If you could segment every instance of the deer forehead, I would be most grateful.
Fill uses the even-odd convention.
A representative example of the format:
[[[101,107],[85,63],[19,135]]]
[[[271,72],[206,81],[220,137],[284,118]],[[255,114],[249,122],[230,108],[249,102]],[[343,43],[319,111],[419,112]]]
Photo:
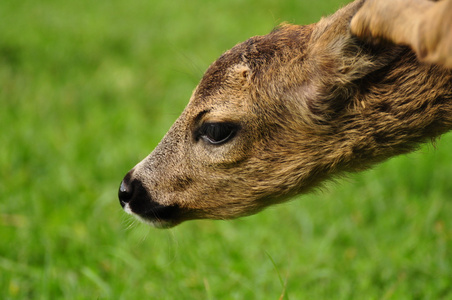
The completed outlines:
[[[225,69],[220,69],[215,64],[208,70],[195,90],[185,110],[185,117],[191,122],[201,122],[208,121],[215,122],[238,121],[243,114],[250,109],[250,85],[248,75],[250,70],[244,63],[238,63],[230,66]]]

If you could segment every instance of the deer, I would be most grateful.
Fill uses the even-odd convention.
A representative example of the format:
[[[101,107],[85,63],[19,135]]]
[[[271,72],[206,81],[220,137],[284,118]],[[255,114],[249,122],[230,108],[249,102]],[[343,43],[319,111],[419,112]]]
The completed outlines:
[[[431,141],[452,129],[452,49],[451,22],[452,0],[433,2],[426,0],[356,0],[314,24],[304,25],[282,24],[266,35],[252,37],[228,50],[210,65],[192,94],[187,106],[154,150],[126,174],[120,185],[118,195],[123,211],[156,228],[170,228],[188,220],[203,219],[232,219],[254,214],[270,206],[314,190],[327,181],[349,173],[365,170],[392,157],[414,151],[423,143]]]

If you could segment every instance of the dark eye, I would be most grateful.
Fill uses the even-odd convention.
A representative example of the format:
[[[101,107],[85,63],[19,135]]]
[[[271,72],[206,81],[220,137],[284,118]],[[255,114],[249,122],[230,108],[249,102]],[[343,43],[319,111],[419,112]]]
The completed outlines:
[[[238,126],[230,123],[204,123],[199,130],[199,137],[203,138],[206,141],[212,144],[217,145],[224,143],[228,141],[235,136],[238,130]]]

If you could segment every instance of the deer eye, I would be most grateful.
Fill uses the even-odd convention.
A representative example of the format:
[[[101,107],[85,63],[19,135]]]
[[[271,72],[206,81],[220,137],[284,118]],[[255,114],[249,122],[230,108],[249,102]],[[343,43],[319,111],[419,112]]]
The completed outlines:
[[[234,137],[238,130],[239,126],[229,123],[204,123],[199,130],[198,137],[200,137],[211,144],[216,145],[222,144],[228,141]]]

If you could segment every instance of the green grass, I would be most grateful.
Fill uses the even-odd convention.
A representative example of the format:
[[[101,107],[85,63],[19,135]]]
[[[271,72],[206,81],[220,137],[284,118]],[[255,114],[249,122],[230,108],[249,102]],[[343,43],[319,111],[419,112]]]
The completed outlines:
[[[206,67],[225,50],[253,35],[265,34],[280,22],[310,23],[335,10],[346,1],[313,1],[289,0],[282,3],[268,0],[170,1],[86,1],[24,1],[2,0],[0,4],[0,173],[0,293],[2,299],[277,299],[282,295],[288,299],[452,299],[452,135],[445,135],[434,147],[429,144],[414,154],[394,159],[372,170],[329,185],[325,190],[267,210],[257,215],[233,221],[190,221],[170,230],[157,230],[138,223],[121,211],[116,194],[122,176],[152,150],[182,110]]]

